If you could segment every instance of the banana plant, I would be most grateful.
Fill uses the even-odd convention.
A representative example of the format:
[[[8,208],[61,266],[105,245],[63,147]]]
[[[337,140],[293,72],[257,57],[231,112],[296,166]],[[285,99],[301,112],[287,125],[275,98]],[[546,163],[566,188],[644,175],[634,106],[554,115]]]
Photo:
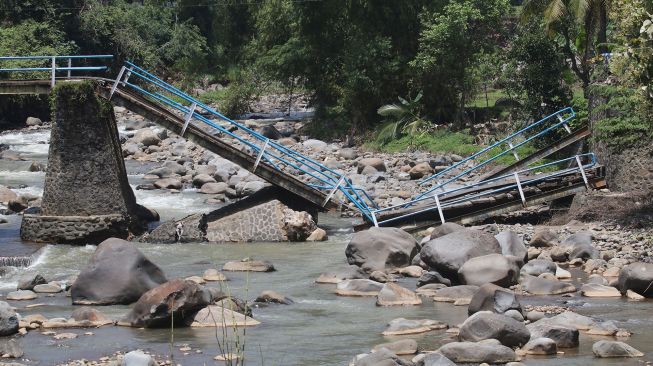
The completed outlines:
[[[420,101],[424,93],[420,91],[415,98],[406,98],[398,97],[399,104],[390,104],[384,105],[378,108],[377,113],[386,119],[385,123],[377,135],[377,142],[384,145],[404,135],[415,137],[419,134],[425,132],[432,124],[420,115]]]

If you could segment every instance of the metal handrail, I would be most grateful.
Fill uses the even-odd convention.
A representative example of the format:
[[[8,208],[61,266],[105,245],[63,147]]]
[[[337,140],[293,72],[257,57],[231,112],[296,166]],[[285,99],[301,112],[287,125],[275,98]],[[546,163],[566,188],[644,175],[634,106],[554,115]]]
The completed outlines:
[[[113,58],[113,55],[75,55],[59,56],[53,55],[51,56],[4,56],[0,57],[0,61],[36,60],[49,60],[50,64],[49,67],[26,67],[0,68],[0,72],[25,72],[46,71],[50,72],[51,87],[54,87],[56,82],[56,73],[60,71],[67,71],[66,78],[72,78],[72,71],[98,71],[107,70],[108,66],[72,66],[72,61],[80,59],[109,59]],[[67,60],[67,66],[57,66],[57,60]]]

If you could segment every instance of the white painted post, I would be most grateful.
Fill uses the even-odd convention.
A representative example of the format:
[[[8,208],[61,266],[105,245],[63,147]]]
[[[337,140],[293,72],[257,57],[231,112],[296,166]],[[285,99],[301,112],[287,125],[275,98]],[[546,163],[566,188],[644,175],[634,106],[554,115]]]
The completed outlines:
[[[519,177],[517,171],[516,173],[515,171],[514,176],[518,189],[519,193],[521,198],[522,204],[525,208],[526,204],[526,200],[524,194]]]
[[[512,149],[513,149],[512,152],[516,160],[519,160],[519,157],[516,150],[514,150],[514,144],[513,146],[512,142],[508,142],[508,144],[511,150]]]
[[[376,217],[375,212],[372,211],[370,212],[372,217],[373,223],[375,227],[379,227],[378,222]]]
[[[339,180],[338,182],[333,188],[327,196],[325,200],[322,205],[322,207],[326,206],[326,205],[332,197],[342,184],[345,178],[344,174]]]
[[[183,137],[184,134],[193,116],[195,110],[197,106],[197,103],[193,102],[190,109],[189,110],[188,114],[186,116],[184,125],[181,132],[180,136]]]
[[[71,78],[72,58],[68,58],[68,63],[67,78],[71,79],[69,78]]]
[[[127,83],[130,76],[132,72],[133,68],[134,67],[129,67],[131,68],[127,69],[127,74],[125,76],[124,80],[122,82],[122,86],[125,86],[125,83]]]
[[[434,199],[435,199],[439,215],[441,221],[441,225],[445,223],[445,220],[442,209],[438,194],[436,192],[434,195]]]
[[[253,174],[256,170],[260,162],[269,143],[269,139],[266,139],[264,144],[260,150],[254,165],[252,171]]]
[[[112,96],[115,92],[120,81],[126,68],[123,66],[120,70],[118,75],[114,82],[108,99],[110,100]]]
[[[563,126],[567,132],[567,133],[571,134],[572,131],[571,130],[567,123],[563,123]],[[557,117],[561,123],[562,122],[564,121],[564,118],[559,114],[558,113]]]
[[[588,189],[590,188],[589,185],[587,177],[582,164],[579,156],[577,155],[576,154],[575,158],[581,174],[585,185],[587,190]]]
[[[55,81],[56,63],[56,57],[53,56],[51,59],[51,86],[53,89],[55,85]]]

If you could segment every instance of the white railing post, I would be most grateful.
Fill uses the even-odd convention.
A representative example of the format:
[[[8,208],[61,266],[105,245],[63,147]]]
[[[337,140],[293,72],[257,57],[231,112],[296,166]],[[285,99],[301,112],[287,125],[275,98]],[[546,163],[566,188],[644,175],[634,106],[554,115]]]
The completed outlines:
[[[326,205],[332,197],[342,184],[345,178],[345,176],[343,175],[327,196],[325,200],[322,205],[322,207],[326,206]]]
[[[375,214],[372,210],[370,213],[371,214],[373,223],[375,227],[379,227],[377,219]]]
[[[122,77],[125,71],[125,66],[123,66],[120,70],[118,75],[114,82],[108,99],[110,100],[112,96],[115,92]]]
[[[516,150],[514,150],[514,144],[513,146],[512,142],[508,142],[508,144],[516,160],[519,160],[519,158],[518,154]]]
[[[580,159],[579,155],[576,155],[575,158],[583,180],[586,187],[586,189],[590,189],[587,177]]]
[[[445,220],[442,209],[438,194],[436,193],[435,192],[434,197],[437,207],[438,211],[441,222],[441,224],[445,224]]]
[[[69,79],[71,78],[72,58],[68,58],[68,63],[67,78]]]
[[[54,88],[55,84],[56,63],[56,58],[54,55],[51,59],[51,87]]]
[[[253,167],[252,172],[253,173],[255,172],[261,160],[264,155],[265,149],[266,149],[268,145],[270,140],[268,139],[266,139],[264,144],[261,148],[257,156],[257,158]]]
[[[128,81],[128,80],[131,75],[133,68],[134,67],[129,67],[131,68],[127,69],[127,74],[125,76],[123,81],[122,82],[122,86],[126,86],[125,85]]]
[[[197,106],[197,103],[193,102],[190,109],[189,110],[188,114],[186,116],[184,125],[181,131],[180,137],[181,136],[182,138],[193,116],[195,110]]]
[[[522,204],[525,208],[526,204],[526,200],[524,194],[519,177],[517,171],[516,173],[515,171],[514,176],[519,193],[521,198]]]
[[[571,134],[571,132],[572,132],[570,128],[566,122],[564,122],[566,120],[559,114],[557,114],[557,117],[560,122],[563,122],[563,126],[567,132],[567,133]]]

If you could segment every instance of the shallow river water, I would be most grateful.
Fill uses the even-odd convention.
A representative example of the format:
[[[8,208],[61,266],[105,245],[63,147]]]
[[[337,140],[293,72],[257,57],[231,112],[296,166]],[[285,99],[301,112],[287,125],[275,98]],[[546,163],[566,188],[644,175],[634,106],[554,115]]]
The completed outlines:
[[[171,278],[201,275],[208,268],[221,268],[226,261],[252,257],[271,261],[278,271],[270,273],[226,273],[229,279],[227,285],[232,294],[251,301],[263,290],[273,290],[293,299],[295,303],[287,306],[277,305],[253,309],[253,316],[263,324],[248,329],[245,337],[247,365],[346,365],[356,354],[367,352],[376,344],[401,339],[381,336],[387,322],[397,317],[438,319],[452,325],[460,324],[466,317],[466,307],[443,303],[435,303],[425,298],[421,306],[380,308],[375,305],[375,298],[355,298],[339,297],[334,294],[334,285],[320,285],[313,282],[322,273],[346,267],[344,250],[352,232],[352,221],[332,215],[322,215],[319,223],[329,233],[329,240],[321,243],[176,244],[172,245],[135,244]],[[150,330],[115,327],[104,327],[96,329],[73,329],[64,331],[80,334],[76,340],[57,340],[33,330],[19,340],[25,351],[25,365],[50,365],[77,359],[98,359],[119,350],[128,351],[139,348],[163,355],[172,355],[176,363],[184,365],[221,365],[212,358],[219,353],[214,329],[185,328]],[[590,299],[577,296],[570,298],[527,297],[522,299],[523,304],[569,303],[578,313],[616,322],[634,333],[626,342],[646,353],[645,357],[637,359],[598,360],[591,355],[591,344],[597,340],[610,338],[581,334],[581,346],[575,350],[565,350],[565,355],[544,358],[528,357],[522,362],[529,365],[641,365],[653,360],[653,301],[631,302],[620,299]],[[15,288],[18,277],[27,273],[39,273],[50,279],[66,278],[79,272],[93,253],[95,246],[48,245],[41,248],[33,264],[27,268],[8,268],[0,278],[0,293],[5,294]],[[135,191],[139,202],[157,210],[165,220],[211,209],[200,194],[191,190],[174,195],[158,191]],[[0,162],[0,184],[12,186],[27,185],[22,189],[36,194],[42,191],[44,173],[28,173],[29,162]],[[69,298],[61,293],[51,297],[41,297],[32,301],[10,302],[23,315],[40,313],[47,317],[70,317],[73,307]],[[21,242],[19,238],[20,216],[5,216],[9,222],[0,226],[0,255],[27,255],[33,253],[41,247]],[[31,136],[17,134],[0,136],[0,143],[10,143],[13,149],[29,154],[31,160],[46,161],[47,145],[34,142],[47,140],[47,135],[40,132]],[[434,331],[420,335],[404,336],[416,339],[423,350],[435,350],[450,337],[443,331]],[[130,184],[137,185],[146,169],[141,165],[127,162]],[[119,319],[128,312],[129,306],[112,306],[99,309],[114,319]],[[415,289],[416,279],[401,279],[400,285]],[[187,343],[192,349],[189,355],[183,355],[179,348]],[[46,304],[41,306],[26,308],[32,304]],[[90,330],[95,335],[83,335]],[[174,347],[170,347],[172,335]]]

